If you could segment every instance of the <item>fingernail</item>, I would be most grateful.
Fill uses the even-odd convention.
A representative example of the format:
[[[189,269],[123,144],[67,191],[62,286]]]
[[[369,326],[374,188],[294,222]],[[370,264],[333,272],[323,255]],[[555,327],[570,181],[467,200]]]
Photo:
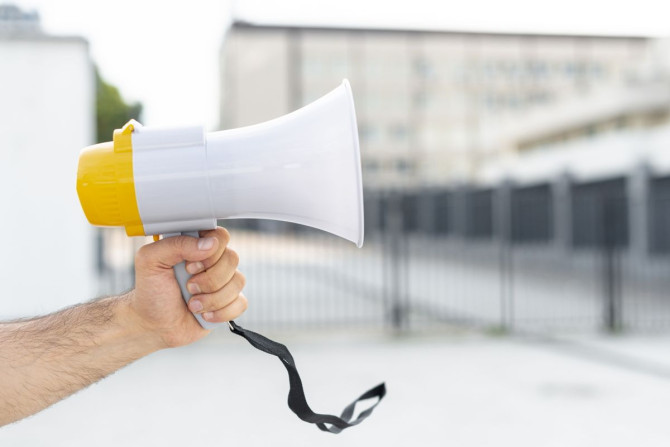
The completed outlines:
[[[202,310],[203,309],[203,305],[202,304],[199,300],[193,299],[189,301],[189,307],[192,312],[198,312]]]
[[[201,290],[198,284],[194,283],[190,283],[189,285],[188,283],[188,289],[191,294],[197,294],[201,292]]]
[[[187,265],[187,270],[190,274],[194,274],[198,273],[204,269],[204,266],[202,262],[195,262]]]
[[[212,248],[213,247],[215,238],[213,237],[207,237],[205,238],[200,238],[197,245],[199,250],[208,250]]]
[[[209,320],[213,318],[213,312],[206,312],[202,314],[202,315],[205,320]]]

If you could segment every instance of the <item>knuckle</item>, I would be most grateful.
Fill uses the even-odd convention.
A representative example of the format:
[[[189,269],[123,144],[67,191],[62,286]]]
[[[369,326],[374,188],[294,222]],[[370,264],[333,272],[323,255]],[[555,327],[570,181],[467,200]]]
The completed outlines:
[[[228,244],[230,240],[231,237],[229,232],[226,228],[220,227],[216,230],[219,232],[221,237],[220,236],[221,241],[224,246]]]
[[[222,322],[233,320],[237,317],[236,313],[232,310],[228,309],[222,309],[221,311],[214,314],[217,319],[217,321]]]
[[[248,300],[245,295],[241,294],[239,296],[241,303],[242,312],[246,311],[248,307]]]
[[[213,314],[215,321],[220,322],[229,321],[231,318],[227,309],[220,309],[214,312],[213,313]]]
[[[220,312],[224,306],[222,304],[223,300],[222,296],[220,292],[216,292],[204,295],[203,294],[201,301],[203,305],[203,312],[211,311],[215,314]]]
[[[227,249],[226,251],[230,264],[236,268],[239,264],[239,259],[240,261],[239,255],[236,251],[231,249]]]
[[[230,319],[234,319],[238,317],[246,311],[248,307],[248,302],[245,296],[241,294],[240,294],[238,298],[237,299],[238,302],[236,308],[231,310],[231,314],[229,318]]]
[[[207,319],[207,321],[217,323],[225,321],[222,317],[222,313],[219,311],[212,311],[212,315],[211,318]]]
[[[241,291],[246,285],[246,277],[238,270],[236,272],[234,276]]]
[[[213,301],[211,296],[206,294],[201,294],[199,295],[198,296],[198,300],[202,305],[202,310],[199,312],[205,312],[215,310],[213,305],[212,302]]]
[[[213,312],[216,321],[229,321],[234,319],[238,317],[245,312],[248,307],[248,303],[246,298],[243,294],[238,294],[235,298],[230,304]]]
[[[189,248],[190,238],[186,236],[180,236],[178,237],[173,237],[174,243],[173,241],[174,248],[181,252],[183,252],[187,249]]]
[[[204,274],[200,282],[203,287],[207,290],[212,292],[218,289],[219,284],[218,284],[216,276],[210,273],[208,274]]]

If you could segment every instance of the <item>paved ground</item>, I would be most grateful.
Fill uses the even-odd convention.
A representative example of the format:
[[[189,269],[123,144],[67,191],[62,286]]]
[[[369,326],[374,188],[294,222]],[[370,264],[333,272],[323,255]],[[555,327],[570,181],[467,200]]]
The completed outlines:
[[[0,430],[0,446],[155,446],[214,445],[277,446],[509,446],[670,446],[667,410],[670,403],[670,335],[609,337],[595,335],[602,322],[602,301],[596,257],[575,257],[571,263],[530,252],[526,257],[516,256],[514,282],[516,327],[547,334],[554,323],[565,333],[582,335],[552,339],[486,336],[479,333],[453,330],[396,338],[377,332],[311,332],[281,333],[280,338],[294,350],[312,408],[320,412],[337,412],[361,392],[385,379],[390,395],[367,422],[335,437],[299,421],[286,407],[287,377],[278,360],[252,349],[245,341],[224,332],[191,347],[154,354],[34,417]],[[237,248],[244,255],[242,267],[250,280],[246,290],[251,306],[244,318],[251,328],[285,322],[310,328],[350,320],[353,327],[381,329],[386,324],[390,287],[405,287],[414,303],[436,313],[494,323],[500,320],[500,274],[497,255],[490,248],[462,247],[461,251],[419,241],[413,247],[404,278],[394,278],[387,258],[373,242],[353,255],[350,245],[301,242],[291,238],[268,241],[256,236],[239,240]],[[637,299],[629,314],[640,320],[669,321],[667,265],[659,264],[658,272],[648,269],[636,281],[623,281],[624,294]]]
[[[187,348],[157,353],[130,366],[94,386],[33,417],[0,430],[0,446],[38,446],[65,447],[88,446],[183,446],[187,445],[304,446],[504,446],[666,446],[670,444],[670,426],[666,417],[670,394],[670,337],[584,337],[556,342],[455,332],[398,338],[369,333],[284,335],[280,336],[292,349],[301,370],[312,408],[324,412],[340,410],[355,395],[385,379],[390,393],[369,421],[337,436],[322,432],[298,420],[286,407],[287,378],[279,361],[250,348],[245,341],[224,332]]]

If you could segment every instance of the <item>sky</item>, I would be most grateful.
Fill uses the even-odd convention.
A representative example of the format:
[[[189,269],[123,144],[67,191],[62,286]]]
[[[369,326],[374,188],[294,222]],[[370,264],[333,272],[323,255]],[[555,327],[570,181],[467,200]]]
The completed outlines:
[[[219,52],[232,17],[260,23],[335,25],[471,31],[528,32],[572,34],[612,34],[621,35],[670,36],[667,0],[606,1],[602,0],[508,0],[470,0],[464,2],[449,0],[420,0],[404,1],[382,0],[190,0],[186,1],[108,0],[9,0],[23,8],[40,12],[43,29],[52,34],[80,35],[89,40],[91,55],[105,79],[119,87],[126,100],[143,102],[145,109],[143,120],[145,125],[182,125],[201,124],[210,130],[216,130],[218,121],[219,74]]]

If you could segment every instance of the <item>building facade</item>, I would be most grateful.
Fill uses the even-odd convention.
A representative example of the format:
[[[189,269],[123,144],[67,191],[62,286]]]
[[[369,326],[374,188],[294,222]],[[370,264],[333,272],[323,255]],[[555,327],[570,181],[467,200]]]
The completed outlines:
[[[3,236],[3,256],[0,262],[0,277],[6,297],[0,306],[0,319],[28,316],[51,311],[92,298],[95,291],[95,254],[93,233],[79,205],[75,188],[78,155],[81,148],[92,143],[95,136],[95,93],[94,74],[87,41],[80,37],[48,35],[41,31],[37,14],[6,5],[0,5],[0,202],[2,206],[0,232]]]
[[[445,185],[472,180],[490,154],[491,143],[496,141],[501,123],[536,108],[540,109],[568,97],[584,95],[605,85],[618,85],[627,82],[631,66],[637,66],[644,59],[649,43],[646,38],[473,33],[379,29],[362,29],[256,25],[235,21],[227,32],[221,54],[221,128],[229,128],[252,124],[285,114],[316,99],[336,86],[345,77],[351,81],[356,102],[366,187],[382,189]]]

